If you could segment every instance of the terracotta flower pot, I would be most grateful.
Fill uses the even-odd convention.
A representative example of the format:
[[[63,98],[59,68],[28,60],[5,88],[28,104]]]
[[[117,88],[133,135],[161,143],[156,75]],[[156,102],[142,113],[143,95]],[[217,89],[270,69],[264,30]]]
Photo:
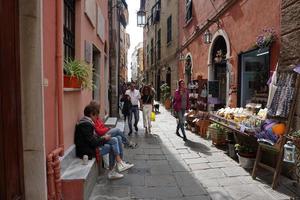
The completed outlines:
[[[171,107],[171,100],[170,99],[166,99],[164,104],[166,109],[170,109]]]
[[[81,81],[79,81],[77,77],[64,76],[64,88],[81,88]]]

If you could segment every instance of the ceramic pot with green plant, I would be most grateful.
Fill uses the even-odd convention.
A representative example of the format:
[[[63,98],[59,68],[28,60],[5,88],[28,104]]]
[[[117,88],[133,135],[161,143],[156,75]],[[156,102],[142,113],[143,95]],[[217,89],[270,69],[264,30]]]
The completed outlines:
[[[67,81],[68,77],[70,79],[76,77],[78,80],[80,84],[83,89],[89,89],[91,90],[95,88],[95,86],[93,83],[92,77],[93,75],[93,70],[92,66],[83,61],[67,59],[64,62],[64,77],[65,75]]]
[[[217,146],[220,145],[225,145],[226,143],[226,133],[227,135],[225,128],[222,126],[216,123],[212,123],[212,124],[208,126],[208,131],[213,144]]]
[[[167,83],[165,83],[161,85],[160,88],[162,96],[161,95],[162,99],[163,104],[164,102],[165,104],[166,100],[171,101],[171,93],[170,88]]]

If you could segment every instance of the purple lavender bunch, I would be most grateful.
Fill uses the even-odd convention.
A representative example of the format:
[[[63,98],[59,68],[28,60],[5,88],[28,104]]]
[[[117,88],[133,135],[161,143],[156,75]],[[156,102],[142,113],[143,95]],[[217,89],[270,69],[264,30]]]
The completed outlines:
[[[257,35],[256,41],[256,45],[260,48],[264,48],[270,46],[272,42],[274,42],[276,38],[276,33],[274,29],[275,28],[265,28],[267,29],[263,29],[262,34],[261,33],[258,37]]]

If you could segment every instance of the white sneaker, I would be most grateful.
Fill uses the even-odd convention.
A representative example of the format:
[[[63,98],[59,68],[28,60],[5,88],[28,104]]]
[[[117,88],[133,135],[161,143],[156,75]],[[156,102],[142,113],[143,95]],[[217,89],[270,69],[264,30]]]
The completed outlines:
[[[119,172],[122,172],[134,166],[134,164],[129,164],[122,161],[118,163],[117,164],[117,168]]]
[[[124,175],[119,173],[114,170],[110,170],[112,171],[109,171],[108,175],[108,179],[112,180],[115,179],[119,179],[124,177]]]

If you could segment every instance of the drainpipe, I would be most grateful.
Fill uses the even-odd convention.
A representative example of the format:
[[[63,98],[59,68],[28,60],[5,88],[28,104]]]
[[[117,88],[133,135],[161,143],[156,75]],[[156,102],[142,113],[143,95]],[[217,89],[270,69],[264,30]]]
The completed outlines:
[[[63,46],[63,22],[62,24],[63,18],[63,1],[59,0],[56,0],[56,90],[57,110],[57,122],[58,128],[57,126],[58,134],[58,147],[61,147],[64,151],[64,145],[63,124],[63,109],[62,105],[63,101],[63,82],[62,84],[63,76],[63,68],[62,70],[63,62],[63,52],[62,54]],[[63,155],[63,150],[62,153]]]

